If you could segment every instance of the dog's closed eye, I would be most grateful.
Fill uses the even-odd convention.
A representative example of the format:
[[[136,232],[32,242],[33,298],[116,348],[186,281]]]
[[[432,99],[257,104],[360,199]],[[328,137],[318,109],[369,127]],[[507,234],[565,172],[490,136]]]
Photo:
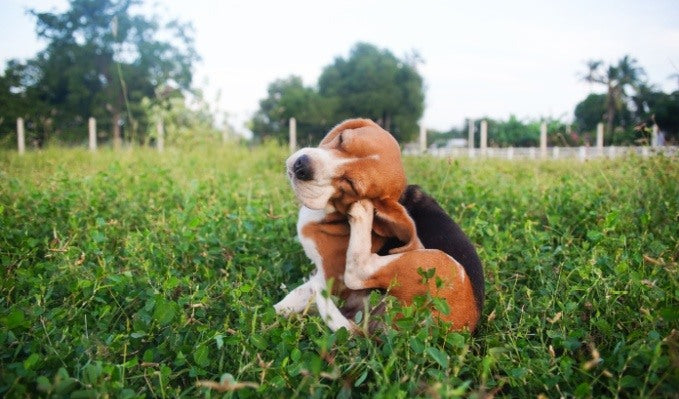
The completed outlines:
[[[350,188],[353,192],[353,193],[358,194],[358,192],[355,185],[354,186],[354,182],[352,179],[348,178],[345,177],[345,180],[347,184],[348,184]]]

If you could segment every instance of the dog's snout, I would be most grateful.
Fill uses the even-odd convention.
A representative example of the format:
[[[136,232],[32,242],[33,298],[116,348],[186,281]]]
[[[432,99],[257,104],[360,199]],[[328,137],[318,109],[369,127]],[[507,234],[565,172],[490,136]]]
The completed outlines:
[[[313,175],[313,171],[311,165],[311,161],[308,155],[303,154],[294,162],[293,167],[293,172],[296,178],[303,181],[307,181],[312,179]]]

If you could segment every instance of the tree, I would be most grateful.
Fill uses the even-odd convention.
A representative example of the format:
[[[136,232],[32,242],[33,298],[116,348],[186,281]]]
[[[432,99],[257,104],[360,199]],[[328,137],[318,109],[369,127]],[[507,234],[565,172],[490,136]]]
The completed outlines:
[[[641,85],[633,98],[636,110],[637,123],[642,126],[648,128],[653,124],[657,124],[661,130],[665,132],[667,140],[675,140],[679,139],[679,90],[669,94],[655,89],[653,86]]]
[[[630,96],[629,90],[638,86],[641,82],[642,77],[645,73],[643,69],[637,65],[637,60],[627,55],[619,60],[617,65],[610,65],[606,68],[602,61],[593,61],[591,60],[587,62],[587,72],[583,75],[583,79],[588,82],[600,84],[606,86],[606,109],[605,116],[607,133],[611,135],[613,131],[616,114],[626,109]]]
[[[520,120],[514,115],[511,115],[508,121],[494,120],[489,118],[485,118],[488,122],[488,139],[491,145],[526,147],[539,145],[539,123],[525,123]],[[480,120],[479,126],[477,131],[480,131]],[[474,136],[480,136],[478,134]]]
[[[214,143],[222,140],[222,133],[215,128],[214,113],[200,90],[195,90],[188,98],[181,95],[175,90],[161,91],[156,96],[155,100],[145,97],[141,102],[141,106],[149,123],[147,127],[146,137],[148,141],[157,139],[157,129],[154,123],[160,119],[163,123],[165,142],[172,145],[187,146],[194,146],[200,143]]]
[[[366,117],[376,121],[400,140],[411,140],[418,132],[417,123],[423,112],[424,105],[423,82],[416,69],[419,58],[417,54],[408,56],[405,60],[400,60],[387,50],[380,50],[369,44],[359,43],[352,49],[348,60],[338,57],[334,63],[324,68],[318,82],[318,90],[303,85],[301,78],[294,76],[274,81],[269,85],[267,97],[260,101],[260,108],[251,120],[251,128],[256,138],[268,136],[287,138],[287,127],[290,116],[297,119],[298,139],[301,143],[314,143],[321,139],[330,128],[344,119],[356,117]]]
[[[19,92],[24,91],[32,96],[32,100],[43,104],[57,132],[64,130],[90,116],[109,119],[114,141],[118,142],[121,137],[121,127],[125,127],[133,140],[135,134],[146,130],[141,126],[147,123],[141,101],[144,97],[153,98],[160,87],[170,87],[178,91],[189,90],[192,77],[191,66],[198,58],[193,47],[190,26],[174,21],[162,25],[156,17],[149,18],[131,14],[131,8],[139,2],[132,0],[71,0],[67,11],[60,13],[30,11],[37,19],[37,32],[39,37],[48,40],[48,46],[33,59],[25,64],[25,69],[34,69],[29,77],[24,77]],[[162,33],[164,37],[171,37],[167,42],[156,38]],[[100,121],[99,126],[107,126]]]
[[[266,137],[275,137],[283,140],[287,139],[289,118],[296,117],[297,123],[298,143],[307,144],[317,143],[338,120],[333,120],[334,106],[333,100],[321,97],[313,88],[305,87],[301,78],[297,76],[291,76],[285,79],[279,79],[273,82],[268,86],[266,98],[260,101],[260,108],[254,116],[251,122],[251,129],[255,137],[260,140]]]
[[[607,98],[606,94],[599,94],[591,93],[582,101],[577,104],[574,111],[576,128],[579,132],[591,132],[595,131],[597,124],[603,121],[607,111],[606,106],[607,102]]]
[[[408,62],[400,60],[387,50],[381,50],[371,44],[359,43],[352,48],[348,59],[336,58],[334,63],[324,69],[319,79],[319,92],[322,97],[335,99],[336,105],[335,116],[337,120],[353,117],[366,117],[374,120],[401,140],[411,139],[418,133],[417,124],[422,115],[424,107],[423,81],[416,69],[417,56]]]

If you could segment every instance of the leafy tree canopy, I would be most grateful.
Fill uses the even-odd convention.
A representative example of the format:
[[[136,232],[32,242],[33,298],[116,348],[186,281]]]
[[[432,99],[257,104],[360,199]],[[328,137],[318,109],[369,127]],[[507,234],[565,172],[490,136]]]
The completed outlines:
[[[359,43],[352,49],[348,58],[338,57],[332,64],[325,67],[318,81],[318,89],[303,86],[301,78],[294,76],[270,83],[267,98],[260,101],[260,108],[253,118],[251,127],[256,137],[272,136],[287,139],[287,124],[290,117],[296,117],[300,142],[315,143],[334,125],[347,118],[366,117],[375,120],[403,142],[416,137],[418,130],[417,124],[423,113],[424,103],[423,81],[416,69],[416,62],[412,60],[400,60],[387,50],[381,50],[371,44]]]
[[[337,58],[333,64],[325,68],[319,79],[319,91],[322,96],[336,99],[337,105],[336,114],[339,119],[361,116],[373,119],[400,139],[409,139],[416,136],[418,129],[417,124],[422,115],[424,107],[423,81],[415,67],[415,63],[398,59],[389,50],[381,50],[370,44],[358,43],[351,51],[348,59]]]
[[[597,94],[593,93],[588,95],[585,99],[577,104],[574,113],[576,126],[579,131],[595,131],[597,124],[602,121],[606,113],[606,94]]]
[[[121,128],[131,138],[147,130],[145,126],[148,122],[141,103],[143,98],[158,99],[169,92],[189,90],[192,78],[192,65],[198,58],[193,46],[192,27],[174,20],[163,24],[158,18],[132,14],[132,8],[140,2],[132,0],[70,0],[69,9],[62,13],[31,11],[37,21],[37,34],[48,41],[48,46],[34,58],[24,63],[16,61],[10,62],[0,82],[0,102],[15,103],[12,117],[22,116],[45,136],[53,133],[64,135],[74,126],[82,125],[84,119],[90,116],[98,117],[100,128],[111,131],[115,140],[121,136]],[[162,34],[167,40],[157,39]],[[35,105],[37,112],[30,107]]]
[[[336,108],[332,99],[321,97],[314,88],[304,86],[301,78],[297,76],[291,76],[285,79],[279,79],[271,83],[267,90],[268,96],[260,101],[260,109],[255,115],[251,122],[251,129],[259,139],[267,137],[286,139],[288,134],[288,125],[290,117],[295,117],[297,122],[298,143],[306,145],[317,143],[324,134],[337,122],[333,120],[333,113]]]

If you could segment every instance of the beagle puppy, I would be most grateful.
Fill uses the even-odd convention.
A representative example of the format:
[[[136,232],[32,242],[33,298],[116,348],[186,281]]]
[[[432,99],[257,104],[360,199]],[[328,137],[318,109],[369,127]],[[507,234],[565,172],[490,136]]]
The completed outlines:
[[[286,315],[302,312],[314,301],[321,316],[333,331],[343,327],[352,330],[358,330],[352,321],[347,318],[361,308],[368,290],[362,288],[389,288],[393,278],[386,284],[375,285],[370,272],[377,266],[363,260],[366,247],[371,255],[379,252],[380,256],[402,254],[407,255],[397,264],[412,261],[411,270],[414,283],[421,279],[417,272],[417,256],[408,255],[412,250],[421,255],[422,241],[427,248],[434,248],[445,251],[425,251],[426,259],[437,258],[447,282],[460,284],[460,291],[447,291],[459,304],[450,308],[458,313],[457,319],[442,318],[453,322],[453,328],[474,328],[481,311],[483,299],[483,278],[481,264],[471,242],[435,201],[416,186],[407,186],[398,144],[390,134],[368,119],[347,120],[331,130],[321,142],[318,148],[304,148],[291,155],[286,162],[288,176],[301,205],[296,231],[306,253],[316,266],[315,274],[305,283],[293,290],[275,306],[277,313]],[[350,228],[346,215],[354,203],[368,199],[360,204],[375,210],[370,219],[371,228],[366,236],[362,222]],[[413,292],[424,293],[421,286],[414,284],[415,291],[395,291],[393,286],[390,292],[407,304],[413,298]],[[349,253],[356,258],[348,262],[347,251],[350,245],[350,234],[356,245],[355,235],[365,239],[361,247],[354,245]],[[341,312],[330,297],[331,293],[344,299],[347,305]],[[449,261],[451,256],[462,259],[464,265],[461,272],[458,263]],[[455,274],[445,274],[445,265],[457,272],[458,280],[453,279]],[[398,284],[403,283],[403,273],[398,273]],[[362,216],[356,205],[353,213]],[[470,277],[462,279],[463,273],[468,273]],[[350,280],[349,288],[345,282],[347,276]],[[471,285],[471,295],[465,290]],[[352,267],[344,272],[348,263]],[[459,306],[462,302],[470,306]]]
[[[377,252],[390,236],[398,239],[400,246],[390,249],[390,253],[399,253],[423,248],[417,236],[415,225],[405,209],[398,201],[406,187],[405,172],[402,165],[400,148],[393,136],[369,119],[352,119],[344,122],[334,128],[326,135],[317,148],[303,148],[291,155],[286,161],[287,173],[296,196],[302,204],[298,215],[297,234],[306,254],[316,266],[316,271],[307,282],[296,288],[274,306],[277,313],[285,315],[302,312],[314,301],[321,316],[333,331],[342,327],[357,331],[353,322],[346,318],[331,299],[330,293],[352,303],[359,303],[365,295],[366,291],[351,291],[343,283],[350,230],[346,214],[351,204],[361,199],[371,199],[376,211],[369,246],[371,251]]]

